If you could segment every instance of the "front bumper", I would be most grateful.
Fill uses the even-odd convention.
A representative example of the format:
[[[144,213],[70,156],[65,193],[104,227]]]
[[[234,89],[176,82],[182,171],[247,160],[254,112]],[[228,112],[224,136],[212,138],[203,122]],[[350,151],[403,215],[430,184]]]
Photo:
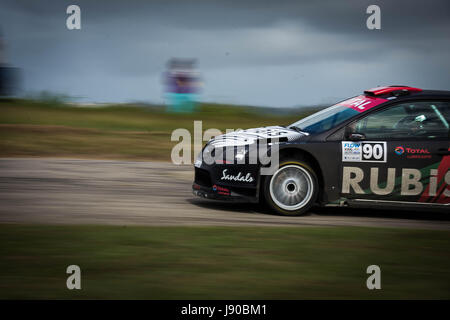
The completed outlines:
[[[240,194],[230,191],[231,192],[218,191],[216,187],[207,187],[201,186],[195,183],[192,185],[193,190],[193,194],[199,197],[211,200],[227,201],[231,202],[254,203],[258,202],[258,197],[252,197]]]
[[[259,200],[258,194],[259,178],[255,167],[252,168],[232,165],[203,165],[199,168],[195,166],[195,179],[192,187],[194,195],[207,199],[240,202],[258,202]],[[223,175],[224,169],[228,173],[236,176],[239,172],[249,174],[253,177],[253,182],[243,181],[233,181],[221,179]]]

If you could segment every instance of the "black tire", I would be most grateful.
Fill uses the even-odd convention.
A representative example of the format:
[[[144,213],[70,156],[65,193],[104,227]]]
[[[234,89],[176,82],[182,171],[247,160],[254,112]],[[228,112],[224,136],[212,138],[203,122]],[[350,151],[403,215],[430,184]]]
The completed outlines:
[[[279,214],[283,215],[294,216],[303,215],[315,204],[319,190],[319,186],[317,176],[313,169],[306,161],[292,158],[280,159],[280,165],[274,175],[265,177],[263,184],[263,193],[266,204],[273,210]],[[298,178],[289,180],[289,172],[291,176]],[[302,199],[301,195],[304,191],[306,194]],[[303,177],[305,182],[300,181]],[[295,202],[291,206],[290,202]],[[297,202],[299,198],[301,201]],[[284,175],[282,176],[283,171]]]

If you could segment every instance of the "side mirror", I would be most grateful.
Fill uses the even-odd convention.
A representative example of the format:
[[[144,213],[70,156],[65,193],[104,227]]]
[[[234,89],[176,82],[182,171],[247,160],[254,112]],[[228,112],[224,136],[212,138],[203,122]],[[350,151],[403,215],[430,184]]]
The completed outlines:
[[[365,140],[366,138],[364,134],[358,133],[351,133],[348,135],[348,139],[351,141],[358,141]]]
[[[364,134],[360,133],[354,132],[354,129],[349,126],[345,127],[345,134],[344,132],[345,139],[352,141],[358,141],[365,140],[366,138]]]

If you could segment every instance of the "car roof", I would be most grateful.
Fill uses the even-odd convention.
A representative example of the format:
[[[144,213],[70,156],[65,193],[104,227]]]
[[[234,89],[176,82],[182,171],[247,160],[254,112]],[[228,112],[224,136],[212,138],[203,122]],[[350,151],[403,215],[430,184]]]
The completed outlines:
[[[423,90],[423,91],[415,93],[411,96],[435,96],[450,97],[450,91],[438,90]]]

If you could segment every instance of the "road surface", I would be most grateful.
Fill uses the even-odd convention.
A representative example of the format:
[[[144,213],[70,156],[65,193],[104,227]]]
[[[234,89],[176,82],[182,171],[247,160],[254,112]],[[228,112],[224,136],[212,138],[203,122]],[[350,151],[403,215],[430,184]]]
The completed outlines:
[[[301,217],[286,217],[269,214],[262,211],[255,205],[247,204],[219,203],[194,197],[191,190],[194,169],[190,166],[176,166],[168,163],[148,162],[31,158],[2,158],[0,162],[0,223],[98,224],[125,225],[170,225],[263,226],[369,226],[450,230],[450,215],[441,214],[362,210],[345,208],[325,209],[315,209],[310,215]]]

